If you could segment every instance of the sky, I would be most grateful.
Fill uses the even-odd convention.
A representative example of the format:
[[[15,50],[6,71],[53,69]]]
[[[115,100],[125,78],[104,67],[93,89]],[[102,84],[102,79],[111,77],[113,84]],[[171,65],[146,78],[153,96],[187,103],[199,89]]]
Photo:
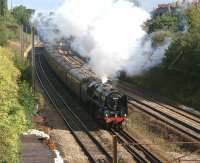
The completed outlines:
[[[62,5],[62,4],[64,0],[9,0],[8,1],[9,8],[11,5],[11,1],[13,6],[22,5],[26,6],[28,8],[35,9],[40,12],[47,12],[56,10],[56,8],[57,8]]]
[[[26,7],[35,9],[40,12],[46,12],[53,11],[61,5],[63,5],[62,4],[64,0],[12,0],[8,0],[8,3],[10,7],[11,5],[11,1],[12,1],[13,6],[20,5],[25,5]],[[142,7],[147,10],[149,11],[153,9],[158,3],[168,3],[173,1],[175,0],[139,0]]]

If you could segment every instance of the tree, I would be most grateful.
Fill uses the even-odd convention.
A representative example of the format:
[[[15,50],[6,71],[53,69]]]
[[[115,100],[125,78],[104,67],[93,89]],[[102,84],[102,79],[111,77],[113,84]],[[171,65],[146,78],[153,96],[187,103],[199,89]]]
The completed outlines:
[[[184,34],[177,35],[177,37],[173,42],[167,52],[166,57],[164,61],[165,66],[169,68],[175,68],[180,70],[184,72],[188,72],[191,74],[199,74],[200,72],[200,43],[199,45],[200,39],[200,33],[199,35],[200,27],[200,9],[194,6],[187,9],[186,13],[188,24],[188,32]]]
[[[175,32],[179,31],[179,19],[177,15],[171,13],[167,13],[160,16],[154,17],[153,19],[148,22],[147,23],[148,29],[149,27],[148,31],[149,33],[161,30],[164,31],[168,31]]]
[[[187,17],[188,23],[189,32],[197,32],[197,34],[200,30],[200,8],[196,7],[197,6],[192,6],[192,7],[188,9],[186,13]]]
[[[19,24],[27,25],[28,24],[30,19],[32,15],[32,10],[27,9],[25,6],[20,5],[20,6],[15,7],[13,10],[14,16]]]
[[[7,9],[7,0],[0,0],[0,16],[5,16],[5,13]]]

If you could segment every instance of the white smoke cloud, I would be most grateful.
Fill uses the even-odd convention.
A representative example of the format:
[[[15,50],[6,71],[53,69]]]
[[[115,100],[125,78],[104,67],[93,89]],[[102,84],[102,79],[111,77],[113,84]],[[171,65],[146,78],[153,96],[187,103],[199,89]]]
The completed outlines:
[[[156,48],[152,48],[151,37],[147,35],[142,26],[150,17],[149,13],[142,9],[137,7],[129,1],[125,0],[65,0],[65,2],[61,8],[51,18],[49,22],[44,27],[44,20],[48,17],[39,20],[38,30],[49,40],[52,41],[60,37],[73,38],[71,42],[71,47],[81,55],[90,58],[89,65],[97,74],[98,76],[103,77],[114,76],[121,70],[126,70],[129,74],[134,75],[138,74],[152,67],[161,62],[166,50],[169,45],[169,41],[167,41],[160,47]],[[56,33],[53,29],[54,27],[59,29],[60,33]],[[44,30],[41,29],[45,27],[52,31]]]

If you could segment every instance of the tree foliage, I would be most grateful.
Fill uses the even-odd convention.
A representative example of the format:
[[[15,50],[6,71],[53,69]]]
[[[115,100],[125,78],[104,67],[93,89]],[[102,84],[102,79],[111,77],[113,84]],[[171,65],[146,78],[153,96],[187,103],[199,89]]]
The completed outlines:
[[[9,40],[19,40],[19,26],[17,24],[15,19],[12,14],[8,11],[6,15],[2,17],[1,15],[0,18],[0,46],[1,46],[5,45],[8,41]]]
[[[188,32],[187,32],[183,34],[177,35],[177,37],[173,42],[167,52],[166,56],[167,56],[165,60],[164,59],[164,63],[167,67],[172,66],[181,71],[186,72],[187,72],[192,75],[193,74],[199,74],[200,72],[200,32],[199,34],[200,28],[200,9],[196,7],[190,7],[186,12],[188,23]]]
[[[5,16],[7,11],[7,0],[0,0],[0,16]]]
[[[149,33],[162,30],[165,31],[177,32],[179,29],[179,19],[177,15],[171,13],[167,13],[165,14],[161,15],[163,16],[158,16],[154,18],[148,22],[148,29],[149,27],[148,31]]]
[[[13,10],[14,15],[18,23],[21,24],[27,25],[28,24],[30,19],[32,15],[32,14],[31,10],[29,10],[24,6],[20,5],[20,6],[15,7]]]
[[[188,33],[184,35],[179,37],[175,40],[174,41],[170,48],[169,48],[167,52],[167,56],[164,63],[169,67],[170,66],[172,66],[179,70],[193,74],[199,74],[200,72],[200,34],[198,33]]]
[[[189,32],[198,33],[200,30],[200,8],[195,6],[194,6],[190,8],[189,8],[186,13],[188,22],[189,30]]]

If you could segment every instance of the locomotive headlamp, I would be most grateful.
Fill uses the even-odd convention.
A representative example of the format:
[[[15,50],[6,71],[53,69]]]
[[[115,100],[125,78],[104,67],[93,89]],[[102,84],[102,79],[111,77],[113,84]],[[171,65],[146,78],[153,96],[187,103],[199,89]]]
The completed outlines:
[[[105,117],[108,117],[109,115],[108,111],[105,111],[104,113]]]

